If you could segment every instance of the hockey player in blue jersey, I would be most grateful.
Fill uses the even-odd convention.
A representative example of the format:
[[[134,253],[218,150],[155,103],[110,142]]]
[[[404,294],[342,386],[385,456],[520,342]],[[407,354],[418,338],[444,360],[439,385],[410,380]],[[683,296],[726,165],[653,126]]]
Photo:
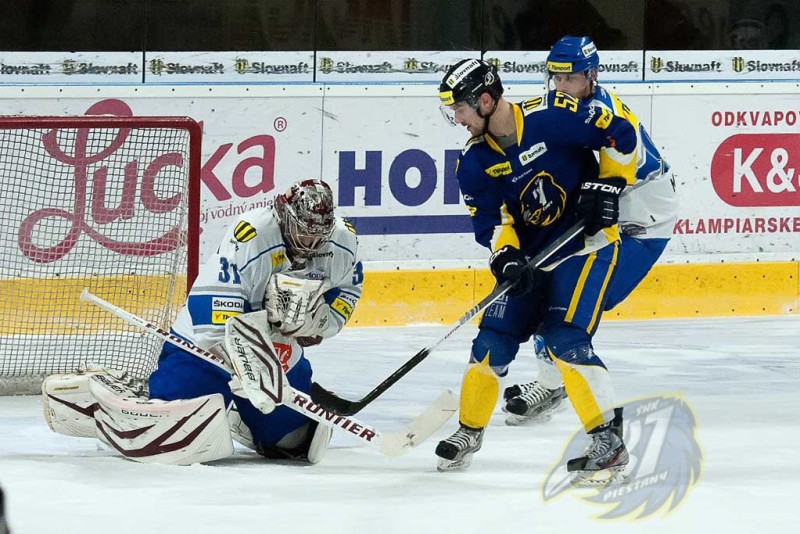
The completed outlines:
[[[544,334],[548,352],[561,374],[574,407],[593,443],[583,456],[570,461],[567,469],[577,474],[602,472],[606,476],[621,469],[628,461],[624,442],[612,431],[613,395],[610,377],[604,364],[594,352],[591,342],[606,303],[608,283],[614,271],[619,245],[617,222],[618,199],[627,184],[634,182],[636,133],[631,123],[598,106],[582,106],[576,98],[558,91],[514,105],[503,98],[503,87],[494,66],[475,59],[458,62],[446,74],[439,88],[442,107],[453,123],[465,126],[472,136],[458,161],[457,178],[472,220],[475,239],[491,251],[490,269],[499,282],[514,281],[513,294],[489,307],[483,315],[477,337],[473,340],[470,361],[462,385],[458,432],[438,444],[439,470],[465,468],[482,444],[482,439],[499,394],[499,377],[504,377],[519,348],[537,330]],[[527,260],[563,234],[580,217],[586,221],[585,234],[572,240],[541,270],[521,269]],[[599,164],[591,150],[600,150]]]
[[[610,310],[625,299],[644,278],[663,252],[671,236],[677,216],[677,200],[675,192],[675,181],[669,166],[634,113],[611,92],[597,83],[599,58],[596,47],[589,37],[564,36],[552,48],[547,59],[548,72],[546,81],[548,90],[567,93],[581,101],[581,105],[598,107],[626,120],[636,128],[637,138],[635,184],[622,193],[619,202],[619,226],[621,239],[617,264],[609,284],[605,310]],[[544,354],[544,342],[539,337],[535,341],[539,358],[539,377],[533,382],[511,386],[504,393],[505,402],[504,411],[509,413],[506,423],[516,425],[536,421],[546,421],[559,406],[566,394],[558,371]]]

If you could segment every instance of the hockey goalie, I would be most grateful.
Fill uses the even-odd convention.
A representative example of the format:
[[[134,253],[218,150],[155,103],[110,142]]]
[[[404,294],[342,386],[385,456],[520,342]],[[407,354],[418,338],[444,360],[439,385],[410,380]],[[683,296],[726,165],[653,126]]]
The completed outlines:
[[[42,385],[45,416],[52,430],[66,435],[97,438],[124,456],[135,461],[184,465],[221,459],[233,454],[232,438],[268,458],[297,460],[315,463],[323,459],[332,427],[319,424],[281,404],[280,397],[265,392],[264,383],[285,381],[286,386],[307,394],[311,386],[312,370],[303,350],[337,334],[346,325],[361,294],[363,276],[354,228],[334,214],[332,189],[320,180],[304,180],[275,198],[273,206],[244,213],[226,232],[217,252],[203,265],[169,335],[222,357],[236,371],[232,374],[170,343],[164,344],[157,369],[149,378],[148,386],[129,379],[124,372],[110,369],[88,369],[80,373],[49,376]],[[274,356],[278,367],[259,366],[256,358],[247,358],[248,351],[265,349]]]

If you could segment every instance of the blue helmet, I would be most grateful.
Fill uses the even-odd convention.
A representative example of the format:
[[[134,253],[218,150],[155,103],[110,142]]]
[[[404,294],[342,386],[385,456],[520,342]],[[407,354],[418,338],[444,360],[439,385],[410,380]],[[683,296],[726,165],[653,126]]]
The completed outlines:
[[[599,57],[597,52],[597,48],[593,42],[589,37],[584,37],[564,36],[552,46],[547,58],[547,71],[552,74],[584,72],[593,69],[597,69],[599,65]]]

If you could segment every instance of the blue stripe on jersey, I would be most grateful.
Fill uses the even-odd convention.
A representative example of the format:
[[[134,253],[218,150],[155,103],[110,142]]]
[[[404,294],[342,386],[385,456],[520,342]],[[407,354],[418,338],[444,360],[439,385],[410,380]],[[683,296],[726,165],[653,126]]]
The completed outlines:
[[[353,251],[342,245],[333,241],[330,241],[331,244],[340,248],[346,251],[352,255],[355,259],[355,255]]]
[[[277,248],[285,248],[284,244],[280,244],[269,248],[261,252],[257,255],[246,262],[243,266],[239,267],[240,272],[244,271],[250,264],[265,254]]]

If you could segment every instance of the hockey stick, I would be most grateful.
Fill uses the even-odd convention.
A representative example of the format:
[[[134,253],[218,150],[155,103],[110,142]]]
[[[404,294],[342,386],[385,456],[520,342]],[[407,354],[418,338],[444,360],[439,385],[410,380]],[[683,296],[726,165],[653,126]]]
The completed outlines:
[[[391,456],[399,456],[426,440],[448,420],[458,408],[458,397],[448,390],[444,391],[425,411],[410,422],[401,432],[385,433],[361,421],[331,412],[315,403],[304,393],[289,387],[282,397],[283,405],[321,424],[341,429],[363,442],[376,448],[383,454]],[[88,301],[149,333],[161,338],[186,351],[230,373],[234,372],[232,368],[222,357],[200,348],[165,330],[90,293],[87,288],[80,295],[80,301]]]
[[[470,321],[490,305],[506,294],[513,284],[507,281],[496,286],[492,292],[469,310],[456,321],[446,333],[432,344],[422,349],[364,397],[357,401],[348,400],[338,396],[314,382],[311,391],[311,399],[320,406],[333,413],[349,416],[356,414],[404,376],[423,360],[439,345],[455,333],[461,326]],[[565,233],[529,261],[525,268],[531,269],[540,267],[568,242],[584,230],[585,222],[581,220],[568,229]]]

